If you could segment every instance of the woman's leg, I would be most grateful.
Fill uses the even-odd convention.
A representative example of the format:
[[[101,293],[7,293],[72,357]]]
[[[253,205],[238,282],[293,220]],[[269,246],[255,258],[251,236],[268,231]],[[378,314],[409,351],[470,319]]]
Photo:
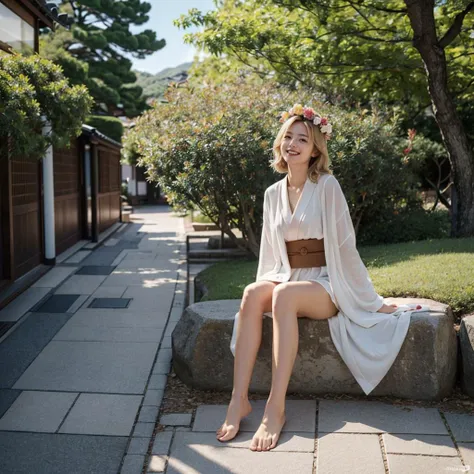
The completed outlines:
[[[233,390],[225,421],[217,432],[217,439],[221,441],[227,441],[235,437],[239,429],[240,420],[251,412],[251,406],[248,399],[248,390],[256,358],[261,341],[263,318],[263,313],[271,311],[273,289],[278,283],[267,281],[261,281],[250,284],[245,288],[240,308],[239,321],[237,329],[236,345],[235,349]]]
[[[276,446],[281,430],[285,422],[285,397],[296,356],[298,347],[298,327],[297,318],[303,316],[309,317],[313,319],[329,319],[337,314],[337,309],[326,290],[316,282],[303,281],[283,283],[274,289],[272,310],[273,326],[272,386],[263,417],[262,423],[253,438],[250,449],[254,451],[262,451],[271,449]]]

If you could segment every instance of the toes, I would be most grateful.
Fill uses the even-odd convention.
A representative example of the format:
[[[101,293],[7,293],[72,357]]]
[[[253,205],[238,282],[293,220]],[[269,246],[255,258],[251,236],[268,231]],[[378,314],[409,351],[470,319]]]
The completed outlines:
[[[233,438],[233,430],[231,430],[229,429],[223,436],[218,439],[221,441],[227,441]]]
[[[254,438],[253,438],[250,445],[250,449],[253,451],[256,451],[257,447],[257,445]]]
[[[269,449],[271,449],[275,448],[277,444],[278,439],[276,436],[272,438],[272,441],[269,447]]]

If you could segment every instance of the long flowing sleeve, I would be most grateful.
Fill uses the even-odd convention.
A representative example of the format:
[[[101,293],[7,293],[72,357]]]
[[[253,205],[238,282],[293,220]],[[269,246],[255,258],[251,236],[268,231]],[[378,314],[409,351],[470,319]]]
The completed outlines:
[[[273,275],[278,265],[279,268],[279,263],[275,257],[271,234],[271,228],[270,199],[268,194],[268,190],[266,190],[264,195],[263,218],[263,223],[259,255],[259,259],[256,278],[256,281],[265,280],[265,275],[271,271]]]
[[[322,201],[323,230],[325,241],[325,252],[329,276],[339,306],[342,312],[350,316],[359,313],[357,320],[358,324],[370,327],[377,322],[379,313],[371,315],[366,312],[376,313],[383,305],[383,297],[377,294],[364,264],[356,247],[355,233],[347,202],[340,185],[338,181],[334,176],[330,176],[323,184]]]

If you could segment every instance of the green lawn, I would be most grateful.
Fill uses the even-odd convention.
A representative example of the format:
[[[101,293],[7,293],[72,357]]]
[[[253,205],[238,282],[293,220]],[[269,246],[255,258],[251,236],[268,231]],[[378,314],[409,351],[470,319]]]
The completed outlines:
[[[462,315],[474,311],[474,238],[465,238],[461,239],[438,239],[388,245],[366,246],[358,248],[360,255],[366,265],[377,292],[384,297],[416,297],[433,299],[450,305],[457,319]],[[240,299],[245,286],[255,280],[257,261],[234,261],[218,263],[200,273],[200,279],[210,291],[202,300]]]

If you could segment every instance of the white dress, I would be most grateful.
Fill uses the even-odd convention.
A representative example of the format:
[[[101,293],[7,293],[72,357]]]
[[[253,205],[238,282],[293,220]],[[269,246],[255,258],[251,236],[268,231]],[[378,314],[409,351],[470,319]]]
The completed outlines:
[[[323,174],[317,184],[307,178],[293,215],[289,205],[287,186],[287,176],[266,189],[264,199],[264,219],[256,281],[265,280],[279,282],[312,280],[322,285],[326,290],[338,309],[337,316],[328,319],[332,340],[345,363],[365,393],[369,394],[378,384],[390,368],[399,352],[408,331],[412,311],[402,307],[390,314],[377,312],[384,304],[384,298],[377,294],[357,250],[354,230],[347,203],[339,183],[333,175]],[[285,241],[324,237],[326,266],[307,268],[290,268]],[[239,312],[235,316],[232,339],[230,348],[234,356]],[[263,315],[271,316],[271,312]]]

